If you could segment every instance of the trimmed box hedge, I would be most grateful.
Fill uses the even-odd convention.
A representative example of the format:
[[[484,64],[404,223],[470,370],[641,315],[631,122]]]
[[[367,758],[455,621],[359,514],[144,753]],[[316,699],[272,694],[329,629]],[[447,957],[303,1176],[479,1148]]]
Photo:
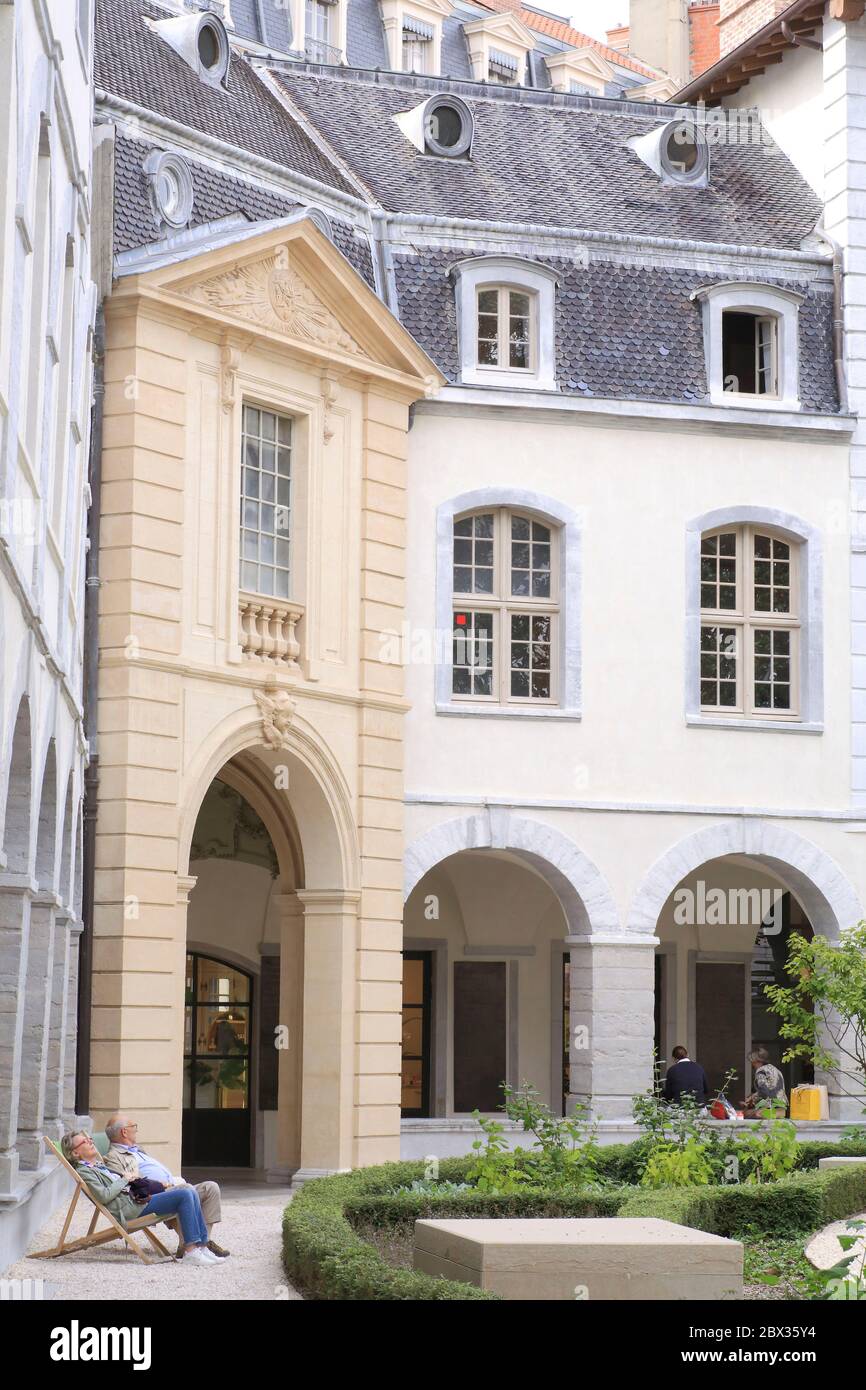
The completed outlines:
[[[623,1185],[577,1195],[524,1192],[509,1196],[493,1196],[470,1190],[439,1196],[394,1191],[424,1177],[424,1161],[393,1163],[310,1181],[295,1196],[283,1215],[283,1260],[287,1276],[310,1297],[326,1300],[394,1300],[499,1301],[497,1296],[469,1285],[392,1267],[363,1236],[363,1228],[406,1232],[419,1219],[471,1218],[656,1217],[727,1237],[775,1236],[809,1232],[866,1209],[866,1144],[811,1143],[801,1145],[797,1171],[784,1181],[763,1185],[738,1185],[652,1190],[637,1186],[632,1175],[642,1161],[641,1142],[601,1149],[600,1176]],[[464,1182],[471,1158],[444,1159],[439,1166],[440,1181]],[[864,1156],[864,1166],[815,1172],[820,1157],[837,1155]]]

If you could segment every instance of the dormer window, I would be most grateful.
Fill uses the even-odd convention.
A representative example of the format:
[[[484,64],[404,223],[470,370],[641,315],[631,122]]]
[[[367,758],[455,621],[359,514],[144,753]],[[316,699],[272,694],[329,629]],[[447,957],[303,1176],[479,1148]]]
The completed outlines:
[[[701,303],[704,317],[704,336],[709,395],[713,405],[799,410],[798,310],[804,296],[784,288],[747,282],[726,281],[702,287],[692,293],[691,298]]]
[[[722,313],[722,345],[724,389],[730,393],[754,396],[778,397],[778,319],[773,315],[766,316],[729,310]]]
[[[691,120],[679,119],[670,122],[628,142],[634,152],[659,178],[664,185],[702,188],[708,185],[710,164],[708,144],[702,130]]]
[[[546,55],[545,60],[552,89],[556,91],[595,96],[604,96],[611,88],[616,86],[616,77],[610,64],[593,48],[587,46],[582,48],[574,48]]]
[[[341,50],[336,29],[339,8],[334,0],[305,0],[305,25],[304,48],[305,55],[309,61],[325,64],[337,64],[340,60]]]
[[[402,71],[427,75],[430,71],[430,63],[434,33],[433,25],[404,13],[402,33]]]
[[[492,83],[503,85],[515,85],[518,81],[518,59],[514,56],[492,48],[489,51],[487,80]]]
[[[477,366],[482,369],[531,371],[535,338],[536,295],[508,286],[486,286],[477,290]]]
[[[485,256],[463,261],[451,268],[456,287],[462,384],[556,391],[554,333],[556,272],[544,266],[517,258]]]
[[[150,22],[150,26],[187,64],[203,81],[211,85],[223,87],[227,86],[231,49],[223,20],[213,13],[201,13],[197,15],[183,15]]]
[[[380,0],[389,66],[393,71],[435,76],[441,72],[441,46],[443,21],[452,15],[452,0]]]
[[[182,157],[172,152],[152,151],[144,161],[143,170],[147,184],[154,218],[158,225],[177,230],[188,225],[193,208],[194,194],[192,178],[189,167]]]
[[[489,15],[462,25],[468,46],[473,79],[499,85],[519,85],[526,67],[527,53],[535,47],[536,41],[531,31],[512,12]]]

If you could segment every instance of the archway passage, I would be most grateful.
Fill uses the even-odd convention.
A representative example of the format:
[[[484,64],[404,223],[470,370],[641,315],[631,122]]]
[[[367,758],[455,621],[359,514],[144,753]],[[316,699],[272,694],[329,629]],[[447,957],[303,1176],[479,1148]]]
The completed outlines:
[[[765,993],[766,985],[789,982],[784,968],[791,938],[796,932],[811,939],[814,927],[801,900],[787,885],[782,868],[739,855],[706,862],[681,880],[662,908],[657,923],[655,990],[655,1047],[662,1077],[671,1063],[674,1046],[682,1045],[706,1073],[711,1095],[723,1092],[738,1109],[754,1089],[750,1056],[754,1050],[765,1049],[768,1060],[782,1071],[788,1102],[792,1086],[814,1081],[814,1072],[807,1062],[782,1063],[786,1045]]]
[[[286,798],[279,799],[263,769],[250,756],[232,761],[210,785],[197,815],[190,853],[190,874],[195,880],[187,910],[182,1121],[182,1160],[187,1167],[273,1168],[277,1166],[278,1054],[273,1040],[280,1021],[280,967],[283,900],[280,857],[273,841],[276,837],[288,862],[282,866],[293,887],[297,876],[294,827]],[[275,826],[274,838],[265,819]]]
[[[405,1119],[469,1116],[474,1110],[496,1115],[503,1102],[502,1084],[531,1083],[554,1110],[563,1109],[563,1074],[567,1066],[567,1007],[563,1009],[563,973],[569,959],[566,912],[555,892],[527,855],[501,849],[474,849],[451,855],[424,874],[406,902],[404,926],[401,1105]]]

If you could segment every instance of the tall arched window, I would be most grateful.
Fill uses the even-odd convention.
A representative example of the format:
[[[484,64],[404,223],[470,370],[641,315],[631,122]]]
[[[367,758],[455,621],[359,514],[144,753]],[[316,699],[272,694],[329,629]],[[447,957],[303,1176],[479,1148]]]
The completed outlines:
[[[797,720],[800,716],[801,607],[800,602],[800,545],[762,525],[742,524],[718,527],[701,535],[700,555],[700,711],[749,717]]]
[[[503,703],[557,703],[559,696],[557,679],[559,599],[557,571],[558,530],[530,514],[504,507],[456,517],[453,524],[453,613],[452,698]]]

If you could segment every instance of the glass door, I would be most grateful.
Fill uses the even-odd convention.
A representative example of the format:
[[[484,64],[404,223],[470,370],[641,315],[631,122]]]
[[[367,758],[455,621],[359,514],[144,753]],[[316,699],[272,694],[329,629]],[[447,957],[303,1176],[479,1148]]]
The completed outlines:
[[[183,1095],[183,1163],[192,1166],[250,1167],[250,1053],[252,994],[252,980],[248,974],[215,959],[189,953],[186,965],[185,1025]]]
[[[403,955],[402,1069],[401,1096],[401,1114],[405,1117],[430,1117],[430,1032],[432,953],[428,951],[406,951]]]

